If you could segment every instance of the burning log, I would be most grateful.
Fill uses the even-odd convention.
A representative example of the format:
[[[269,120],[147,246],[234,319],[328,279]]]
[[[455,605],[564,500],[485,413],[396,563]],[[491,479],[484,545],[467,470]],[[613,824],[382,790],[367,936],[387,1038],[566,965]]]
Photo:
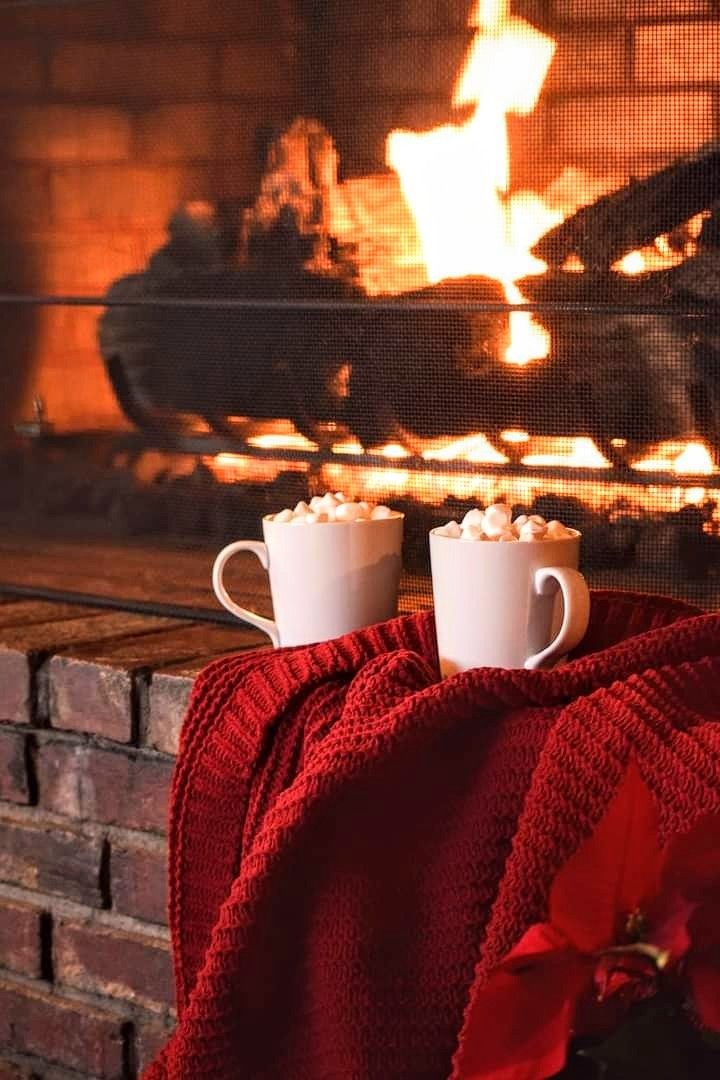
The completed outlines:
[[[591,205],[584,207],[545,234],[532,249],[534,254],[554,268],[560,268],[570,256],[578,257],[587,271],[605,273],[623,255],[651,243],[658,237],[667,234],[720,199],[720,144],[713,142],[642,180],[632,180],[628,185],[599,199]]]
[[[521,282],[522,290],[533,300],[593,304],[601,301],[619,308],[625,305],[664,309],[664,314],[544,313],[539,316],[552,335],[552,363],[559,385],[564,387],[563,405],[585,399],[587,431],[611,458],[631,456],[635,447],[654,440],[698,437],[717,447],[720,443],[720,283],[720,239],[715,218],[709,218],[697,242],[697,253],[669,270],[635,276],[618,273],[567,273],[557,270]],[[682,317],[686,308],[706,309],[707,317]],[[623,439],[628,444],[619,456],[612,439]]]

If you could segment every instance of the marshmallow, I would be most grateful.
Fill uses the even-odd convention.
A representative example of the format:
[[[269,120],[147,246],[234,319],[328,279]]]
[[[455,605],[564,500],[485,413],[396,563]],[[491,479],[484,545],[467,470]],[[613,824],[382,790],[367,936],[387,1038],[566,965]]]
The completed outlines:
[[[344,502],[339,505],[335,511],[335,521],[355,521],[365,519],[367,517],[359,503],[351,502]]]
[[[537,514],[527,515],[522,513],[513,522],[511,507],[504,503],[495,503],[483,510],[479,508],[473,508],[466,513],[460,525],[455,521],[451,521],[433,531],[441,535],[467,540],[502,542],[540,542],[546,539],[557,539],[576,535],[574,531],[555,520],[547,523],[544,517]]]
[[[294,517],[293,511],[287,508],[281,511],[273,516],[273,521],[280,523],[286,523],[292,521]]]
[[[461,527],[456,520],[452,520],[434,530],[437,534],[454,538],[460,538],[462,533]]]
[[[547,531],[547,525],[539,523],[530,519],[520,528],[518,539],[521,541],[530,542],[544,539]]]
[[[312,512],[316,513],[324,508],[323,501],[322,497],[315,495],[310,501],[309,507]]]
[[[379,504],[373,508],[370,514],[370,518],[373,520],[377,520],[386,519],[393,516],[393,511],[388,507],[382,504]]]
[[[511,508],[506,504],[493,504],[485,510],[482,521],[482,527],[485,535],[491,538],[497,538],[506,530],[511,526]]]
[[[338,503],[342,503],[347,501],[345,495],[339,491],[334,493],[334,497]]]
[[[482,526],[484,514],[484,512],[477,508],[473,508],[466,513],[461,523],[463,527],[467,525],[477,525]]]
[[[319,501],[323,510],[327,512],[331,510],[335,510],[342,500],[338,499],[336,496],[329,492],[326,492]]]
[[[548,539],[559,539],[568,537],[573,535],[573,531],[557,520],[553,520],[547,523],[547,531],[546,535]]]
[[[301,500],[296,505],[294,509],[294,515],[306,515],[310,511],[310,507],[308,505],[305,501]]]

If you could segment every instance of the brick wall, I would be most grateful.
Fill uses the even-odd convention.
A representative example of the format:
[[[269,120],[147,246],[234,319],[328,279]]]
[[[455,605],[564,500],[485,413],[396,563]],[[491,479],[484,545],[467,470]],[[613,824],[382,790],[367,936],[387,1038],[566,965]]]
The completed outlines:
[[[105,1077],[132,1080],[166,1039],[173,1023],[173,987],[166,908],[166,829],[169,788],[180,728],[195,674],[212,656],[259,645],[264,639],[255,631],[197,624],[35,601],[6,602],[0,597],[0,1002],[0,1077],[16,1080],[88,1080]]]
[[[557,40],[556,54],[538,108],[531,117],[511,119],[514,185],[543,188],[566,164],[586,169],[597,175],[621,178],[646,173],[715,136],[720,80],[720,20],[712,0],[513,0],[511,8]],[[472,0],[366,0],[351,7],[342,0],[331,0],[323,6],[323,47],[330,56],[320,110],[338,140],[344,169],[353,175],[376,168],[383,162],[385,134],[394,126],[426,128],[452,120],[449,100],[470,39],[467,24]]]
[[[293,0],[100,0],[84,5],[21,5],[0,13],[0,290],[100,295],[117,276],[142,267],[149,253],[162,241],[168,216],[181,200],[190,198],[247,197],[254,192],[258,174],[258,137],[267,128],[283,127],[293,117],[296,103],[297,29],[292,17]],[[96,310],[55,310],[36,315],[3,312],[3,352],[13,360],[0,375],[4,411],[29,413],[32,394],[42,394],[50,418],[76,428],[119,421],[118,410],[98,357],[95,341]]]
[[[182,198],[250,197],[259,178],[258,139],[269,129],[283,127],[298,111],[324,120],[339,144],[343,176],[357,176],[383,167],[385,135],[396,125],[423,129],[452,120],[451,95],[471,37],[467,24],[473,0],[178,0],[99,0],[91,5],[17,7],[0,14],[0,289],[100,294],[117,276],[140,267],[162,239],[168,215]],[[514,0],[513,9],[553,35],[559,45],[539,107],[531,117],[512,119],[513,185],[543,188],[568,164],[614,183],[652,170],[714,136],[717,129],[720,23],[713,0]],[[96,309],[4,313],[4,352],[13,359],[0,370],[0,412],[29,414],[33,394],[43,395],[50,419],[79,428],[122,421],[99,359],[95,339]]]

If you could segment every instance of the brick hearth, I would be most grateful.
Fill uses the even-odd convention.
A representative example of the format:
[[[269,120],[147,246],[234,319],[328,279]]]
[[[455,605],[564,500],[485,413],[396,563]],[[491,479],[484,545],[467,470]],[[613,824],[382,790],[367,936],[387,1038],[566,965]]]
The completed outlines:
[[[180,728],[195,674],[214,656],[265,646],[266,638],[253,630],[184,622],[42,601],[6,601],[0,604],[0,1078],[62,1080],[98,1077],[134,1078],[161,1045],[173,1023],[173,988],[166,913],[166,826],[168,794]]]

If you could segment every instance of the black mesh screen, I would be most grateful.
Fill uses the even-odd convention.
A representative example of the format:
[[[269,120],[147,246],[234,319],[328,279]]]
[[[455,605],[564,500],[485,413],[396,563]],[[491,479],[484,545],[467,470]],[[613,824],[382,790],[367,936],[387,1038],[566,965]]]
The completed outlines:
[[[387,503],[406,512],[404,607],[429,603],[427,530],[478,505],[501,500],[582,530],[584,569],[593,584],[671,593],[716,608],[720,599],[719,422],[720,410],[720,145],[715,140],[720,24],[703,1],[482,0],[87,0],[63,3],[0,3],[0,261],[3,353],[0,408],[0,583],[22,590],[84,594],[121,603],[212,609],[208,570],[215,551],[230,539],[259,536],[261,516],[328,489]],[[263,590],[238,568],[237,588]]]

